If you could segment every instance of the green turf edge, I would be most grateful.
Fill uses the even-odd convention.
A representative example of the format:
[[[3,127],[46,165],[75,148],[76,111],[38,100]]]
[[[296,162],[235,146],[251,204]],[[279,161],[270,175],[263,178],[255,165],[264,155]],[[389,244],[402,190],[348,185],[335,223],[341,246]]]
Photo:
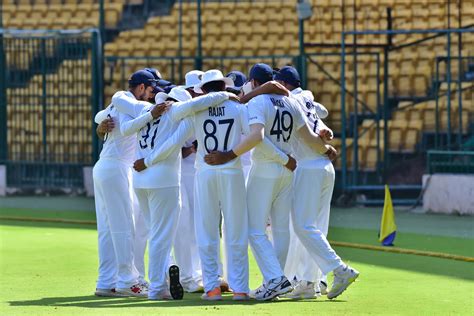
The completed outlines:
[[[426,235],[409,233],[398,233],[397,237],[395,241],[395,246],[401,248],[438,252],[463,256],[474,257],[474,244],[472,240],[463,238]],[[31,217],[35,218],[50,219],[80,220],[91,221],[95,220],[95,213],[87,211],[56,211],[46,210],[42,211],[34,210],[12,209],[0,209],[0,216]],[[377,235],[377,231],[365,229],[357,229],[337,227],[330,227],[328,237],[329,240],[364,244],[371,245],[380,245]],[[7,225],[35,226],[39,223],[31,222],[0,220],[0,222]],[[51,227],[71,227],[80,228],[81,224],[47,223]],[[94,225],[84,225],[91,229],[95,229]]]

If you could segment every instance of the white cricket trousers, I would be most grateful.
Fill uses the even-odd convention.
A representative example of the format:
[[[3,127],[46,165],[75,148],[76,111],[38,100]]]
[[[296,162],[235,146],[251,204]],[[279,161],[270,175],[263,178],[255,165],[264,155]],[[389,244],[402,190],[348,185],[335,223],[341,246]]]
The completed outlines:
[[[98,236],[99,268],[99,274],[97,282],[97,288],[104,289],[123,288],[127,288],[138,282],[138,273],[134,265],[134,249],[133,245],[134,237],[134,226],[132,204],[132,199],[130,193],[130,184],[131,170],[129,166],[122,162],[111,159],[99,159],[93,169],[93,175]]]
[[[195,216],[196,236],[202,267],[204,288],[206,292],[220,286],[218,253],[220,245],[219,227],[221,211],[225,227],[223,231],[227,259],[226,261],[228,282],[231,289],[237,293],[249,293],[248,242],[248,220],[244,177],[241,169],[228,169],[213,169],[197,170],[195,181]]]
[[[316,226],[326,237],[328,232],[330,209],[330,205],[334,188],[335,172],[330,160],[326,158],[304,162],[300,162],[306,172],[311,172],[311,182],[306,184],[306,186],[311,186],[314,193],[310,195],[307,199],[302,199],[294,203],[299,203],[306,204],[306,206],[302,205],[301,208],[311,208],[316,214]],[[292,279],[295,277],[299,280],[314,282],[321,280],[322,276],[319,267],[296,235],[291,222],[290,227],[290,244],[287,261],[285,267],[285,275]]]
[[[148,242],[149,252],[149,264],[148,275],[150,283],[149,292],[149,296],[155,296],[168,288],[167,279],[167,273],[170,253],[175,232],[181,204],[180,200],[179,187],[156,188],[149,189],[135,188],[135,192],[149,230],[149,238]]]
[[[148,237],[148,228],[144,216],[143,212],[141,212],[138,201],[132,186],[132,181],[130,178],[130,184],[133,201],[133,212],[135,227],[134,250],[134,262],[139,274],[139,281],[142,282],[146,281],[145,274],[146,272],[144,259],[145,253]]]
[[[202,275],[201,266],[196,239],[194,220],[194,186],[195,170],[192,162],[186,161],[189,157],[182,161],[181,186],[182,208],[179,217],[176,236],[174,242],[174,254],[175,260],[180,269],[180,280],[183,286],[192,281],[200,283],[202,280]]]
[[[249,239],[252,251],[263,276],[265,282],[284,275],[283,270],[286,260],[289,244],[289,219],[292,202],[292,187],[293,173],[289,170],[280,164],[274,163],[253,163],[249,175],[247,186],[247,200],[249,220]],[[266,228],[269,216],[271,221],[271,226],[273,246],[266,233]]]
[[[318,213],[314,210],[321,201],[321,195],[322,191],[321,186],[316,185],[316,182],[329,183],[334,180],[334,168],[330,162],[321,168],[314,168],[311,162],[302,161],[298,162],[298,166],[295,172],[294,185],[294,200],[292,214],[292,221],[294,230],[297,236],[317,265],[323,274],[327,274],[343,264],[342,260],[331,247],[326,238],[324,233],[319,229],[318,220]]]

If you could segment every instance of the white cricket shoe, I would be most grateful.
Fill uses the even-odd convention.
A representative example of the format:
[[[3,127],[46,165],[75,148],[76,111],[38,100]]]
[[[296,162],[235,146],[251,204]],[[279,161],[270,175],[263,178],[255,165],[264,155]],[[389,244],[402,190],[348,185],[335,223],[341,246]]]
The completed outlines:
[[[194,280],[190,280],[190,281],[181,282],[182,285],[185,292],[190,293],[194,293],[201,292],[201,294],[204,290],[203,286],[201,283]]]
[[[259,295],[265,291],[265,285],[263,284],[261,285],[257,288],[253,290],[252,289],[249,293],[249,297],[253,299],[255,299],[256,295]]]
[[[282,297],[293,299],[309,299],[316,298],[318,297],[315,288],[315,284],[312,282],[301,280],[302,281],[298,281],[294,287],[293,291],[289,292]]]
[[[264,291],[255,294],[255,299],[258,300],[270,300],[280,295],[287,293],[292,290],[292,288],[291,284],[288,279],[284,276],[283,276],[270,280],[266,285],[265,283],[265,287]]]
[[[340,267],[334,270],[334,279],[333,284],[331,289],[327,295],[328,299],[332,299],[338,296],[347,289],[347,287],[355,281],[359,275],[359,272],[347,265],[345,265]]]
[[[145,297],[148,297],[148,291],[147,289],[142,287],[137,283],[128,288],[117,288],[115,291],[123,296]]]

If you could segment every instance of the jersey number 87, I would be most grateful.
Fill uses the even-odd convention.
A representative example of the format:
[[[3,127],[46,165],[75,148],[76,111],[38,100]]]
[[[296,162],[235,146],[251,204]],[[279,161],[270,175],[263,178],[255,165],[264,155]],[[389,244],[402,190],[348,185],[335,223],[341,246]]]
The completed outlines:
[[[216,123],[212,120],[208,119],[203,122],[203,130],[205,134],[204,141],[204,146],[208,154],[209,153],[218,149],[219,145],[218,138],[217,140],[216,134],[218,127]],[[230,137],[230,132],[234,123],[234,119],[226,119],[217,121],[219,125],[227,125],[224,141],[223,150],[227,152],[228,141],[229,135]]]

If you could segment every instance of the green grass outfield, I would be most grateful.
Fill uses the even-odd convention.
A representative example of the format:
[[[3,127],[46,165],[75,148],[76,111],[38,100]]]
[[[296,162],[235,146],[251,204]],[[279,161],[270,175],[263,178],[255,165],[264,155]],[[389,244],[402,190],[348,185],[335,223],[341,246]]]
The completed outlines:
[[[0,294],[1,300],[0,315],[199,315],[308,315],[312,314],[329,315],[474,315],[474,263],[413,255],[409,255],[340,247],[336,247],[337,252],[361,272],[358,281],[336,300],[330,301],[324,297],[316,300],[293,301],[283,300],[263,303],[252,301],[235,304],[229,296],[221,302],[211,303],[201,301],[198,294],[186,294],[183,301],[153,302],[136,298],[100,298],[93,296],[97,267],[96,229],[93,225],[0,220]],[[448,253],[470,257],[474,257],[474,241],[471,235],[464,237],[443,236],[425,233],[403,232],[397,238],[396,243],[398,247]],[[376,229],[338,225],[330,229],[329,240],[377,245]],[[22,210],[2,208],[0,215],[52,218],[94,219],[93,213],[87,212]],[[251,257],[250,283],[252,288],[258,286],[261,279],[255,261]],[[436,217],[433,221],[448,222],[445,218]],[[472,222],[472,218],[465,217],[462,221]],[[425,222],[435,217],[426,216]],[[336,212],[334,218],[341,214]]]

